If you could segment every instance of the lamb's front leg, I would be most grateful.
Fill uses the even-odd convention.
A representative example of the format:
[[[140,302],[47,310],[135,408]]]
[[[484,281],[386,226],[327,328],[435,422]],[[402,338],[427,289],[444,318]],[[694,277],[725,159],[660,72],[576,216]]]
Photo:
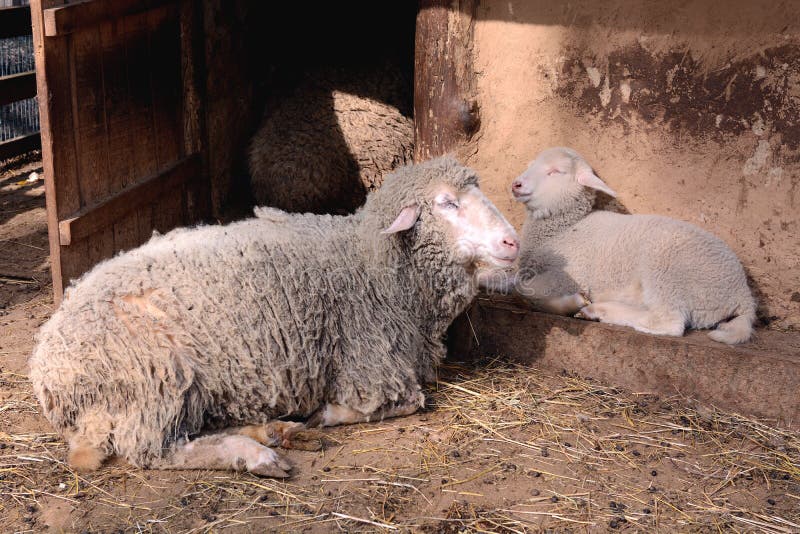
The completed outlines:
[[[533,305],[536,309],[549,313],[561,315],[572,315],[589,304],[589,300],[577,286],[566,274],[555,271],[549,271],[530,277],[526,277],[522,274],[518,275],[515,287],[516,291]]]

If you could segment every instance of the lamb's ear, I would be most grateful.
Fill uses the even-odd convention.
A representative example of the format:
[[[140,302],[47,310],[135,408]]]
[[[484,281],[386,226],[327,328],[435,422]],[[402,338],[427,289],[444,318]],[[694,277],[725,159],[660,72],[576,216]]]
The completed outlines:
[[[390,226],[382,231],[380,232],[383,234],[391,234],[407,230],[413,227],[419,217],[420,211],[417,204],[413,204],[402,209],[398,216]]]
[[[576,181],[583,186],[601,191],[616,199],[617,194],[591,170],[588,165],[579,165],[576,171]]]

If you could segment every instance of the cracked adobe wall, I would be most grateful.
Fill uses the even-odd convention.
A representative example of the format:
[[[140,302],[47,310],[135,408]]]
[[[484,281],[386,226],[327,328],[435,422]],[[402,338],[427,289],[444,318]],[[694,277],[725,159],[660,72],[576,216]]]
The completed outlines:
[[[763,316],[775,328],[800,328],[800,121],[800,3],[789,1],[712,0],[682,1],[624,0],[519,1],[486,0],[478,6],[474,50],[482,129],[460,154],[482,174],[482,186],[516,226],[522,225],[523,209],[512,201],[507,185],[541,149],[553,145],[569,145],[583,154],[607,182],[619,192],[622,203],[634,213],[658,213],[689,221],[719,235],[739,254],[761,294]]]

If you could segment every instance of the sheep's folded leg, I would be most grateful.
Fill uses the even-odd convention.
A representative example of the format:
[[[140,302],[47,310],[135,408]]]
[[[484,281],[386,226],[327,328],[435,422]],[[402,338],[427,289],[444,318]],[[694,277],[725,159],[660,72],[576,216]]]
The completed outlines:
[[[277,421],[270,421],[269,423],[250,425],[228,429],[227,433],[247,436],[264,445],[273,447],[278,446],[290,448],[286,446],[291,442],[291,438],[298,432],[305,428],[304,423]]]
[[[257,475],[280,478],[289,477],[292,465],[275,451],[244,435],[222,433],[203,436],[187,442],[180,442],[172,445],[163,458],[152,462],[149,467],[160,469],[211,469],[247,471]]]
[[[364,413],[349,407],[329,402],[309,419],[308,426],[320,426],[320,427],[378,421],[388,418],[411,415],[424,406],[424,393],[417,392],[412,399],[388,404],[371,413]]]
[[[582,308],[577,316],[588,319],[623,326],[631,327],[639,331],[651,334],[673,336],[682,336],[685,330],[685,320],[679,312],[671,310],[653,310],[645,307],[635,306],[618,302],[607,301],[605,302],[596,302]]]
[[[230,433],[247,436],[266,446],[279,447],[290,449],[314,451],[322,449],[324,444],[322,436],[316,431],[308,430],[306,424],[297,422],[271,421],[264,424],[251,425],[230,429]]]

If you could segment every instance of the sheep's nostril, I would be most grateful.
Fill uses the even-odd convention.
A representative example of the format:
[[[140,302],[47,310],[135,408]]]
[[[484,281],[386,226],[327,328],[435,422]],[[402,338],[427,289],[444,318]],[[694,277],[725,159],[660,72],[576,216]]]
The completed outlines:
[[[517,190],[515,189],[519,189],[522,187],[522,183],[518,181],[514,181],[512,184],[512,189]]]
[[[501,243],[506,247],[510,248],[513,250],[517,250],[519,247],[519,243],[517,239],[504,238]]]

